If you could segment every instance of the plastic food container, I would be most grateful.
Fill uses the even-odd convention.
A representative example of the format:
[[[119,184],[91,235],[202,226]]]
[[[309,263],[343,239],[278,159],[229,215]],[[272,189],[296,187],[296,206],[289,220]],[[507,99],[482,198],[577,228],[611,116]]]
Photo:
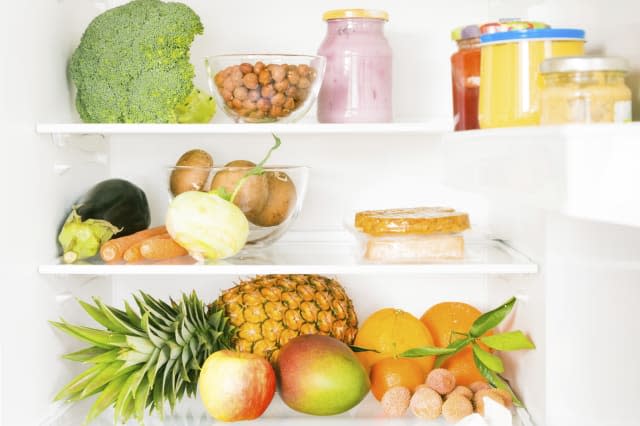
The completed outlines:
[[[308,55],[269,54],[231,54],[207,57],[205,63],[209,78],[209,85],[218,105],[222,106],[225,113],[237,122],[255,123],[272,122],[295,122],[304,116],[315,102],[323,77],[325,62],[323,57]]]
[[[452,39],[458,44],[458,51],[451,56],[452,90],[455,131],[478,129],[478,98],[480,83],[480,28],[477,24],[455,29],[452,33]]]
[[[389,15],[383,11],[359,9],[328,10],[322,18],[327,21],[327,33],[317,53],[327,58],[326,71],[319,95],[317,116],[319,122],[344,123],[369,122],[390,122],[392,118],[392,53],[391,48],[384,34],[384,25]]]
[[[264,166],[264,175],[249,177],[238,192],[234,199],[234,203],[242,210],[249,222],[250,230],[246,246],[243,252],[256,248],[268,246],[281,237],[289,228],[300,213],[306,192],[309,168],[304,166]],[[227,193],[232,194],[238,181],[243,178],[252,167],[216,167],[208,168],[184,166],[172,166],[168,168],[167,187],[170,200],[174,197],[169,184],[172,175],[178,175],[184,182],[184,186],[205,192],[218,189],[222,187]]]
[[[540,119],[540,124],[587,123],[630,122],[632,117],[631,98],[631,91],[625,83],[625,76],[629,68],[627,61],[623,58],[609,57],[566,57],[547,59],[542,63],[541,68],[544,84],[541,94]]]
[[[464,258],[464,239],[461,233],[469,228],[469,222],[468,215],[450,208],[436,207],[423,207],[419,208],[365,211],[356,213],[354,224],[354,228],[359,247],[359,253],[365,261],[384,263],[426,263],[435,261],[459,259]]]
[[[544,59],[555,57],[572,56],[579,56],[584,54],[585,33],[581,29],[558,29],[544,28],[499,32],[481,35],[481,84],[479,96],[479,123],[481,128],[486,128],[533,125],[539,124],[539,98],[542,85],[542,79],[539,72],[540,65]]]

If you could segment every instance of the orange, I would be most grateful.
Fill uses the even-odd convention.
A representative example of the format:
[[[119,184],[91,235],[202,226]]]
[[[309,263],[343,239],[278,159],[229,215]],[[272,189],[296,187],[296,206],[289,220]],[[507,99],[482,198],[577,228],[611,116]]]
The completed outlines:
[[[480,311],[474,307],[468,304],[459,302],[443,302],[432,307],[424,313],[420,320],[427,326],[432,335],[435,345],[439,347],[446,347],[453,341],[463,338],[453,332],[467,333],[475,320],[481,315]],[[477,369],[474,362],[471,347],[469,346],[454,356],[448,359],[442,366],[451,372],[456,378],[456,384],[467,386],[476,381],[486,381]]]
[[[373,364],[383,359],[396,357],[406,350],[423,346],[433,346],[434,342],[430,332],[422,322],[412,315],[399,309],[386,308],[378,311],[371,315],[361,326],[354,342],[356,346],[377,350],[381,353],[369,352],[360,352],[356,354],[368,373]],[[429,357],[411,359],[420,366],[426,375],[433,367],[436,357]]]
[[[420,366],[411,359],[405,358],[387,358],[377,362],[372,366],[370,374],[371,390],[376,399],[381,400],[385,392],[393,387],[399,386],[408,388],[413,393],[417,387],[425,382],[426,375]]]

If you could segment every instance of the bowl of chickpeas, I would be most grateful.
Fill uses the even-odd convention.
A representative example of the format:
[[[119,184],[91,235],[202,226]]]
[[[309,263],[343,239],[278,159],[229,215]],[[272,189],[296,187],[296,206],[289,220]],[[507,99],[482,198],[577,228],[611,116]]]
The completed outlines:
[[[325,66],[325,58],[321,56],[285,54],[228,54],[207,57],[205,61],[210,89],[218,104],[235,122],[256,123],[279,122],[295,122],[304,116],[315,102],[321,85]]]

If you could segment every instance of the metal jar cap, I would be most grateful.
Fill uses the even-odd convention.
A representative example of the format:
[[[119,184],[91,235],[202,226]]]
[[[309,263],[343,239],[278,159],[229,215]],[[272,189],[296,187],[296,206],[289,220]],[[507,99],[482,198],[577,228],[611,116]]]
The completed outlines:
[[[386,21],[390,20],[387,12],[382,10],[362,9],[339,9],[328,11],[323,14],[323,20],[328,21],[328,20],[350,18],[359,18],[378,19]]]
[[[626,59],[619,57],[589,56],[572,56],[568,57],[558,57],[546,59],[540,64],[540,72],[543,74],[552,73],[575,72],[606,71],[612,71],[627,72],[629,69],[629,65]]]

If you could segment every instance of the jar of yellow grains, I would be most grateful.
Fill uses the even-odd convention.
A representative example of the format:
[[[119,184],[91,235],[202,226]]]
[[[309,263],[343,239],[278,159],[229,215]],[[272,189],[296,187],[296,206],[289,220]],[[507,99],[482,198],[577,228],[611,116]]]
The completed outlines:
[[[539,124],[539,97],[543,82],[538,68],[544,59],[555,57],[584,55],[584,30],[573,29],[533,28],[533,29],[517,30],[481,35],[481,62],[479,104],[479,123],[481,128],[535,125]]]
[[[568,57],[548,59],[543,62],[540,68],[544,83],[540,101],[540,124],[631,122],[631,91],[625,83],[625,76],[628,70],[628,64],[625,59],[613,57]]]

